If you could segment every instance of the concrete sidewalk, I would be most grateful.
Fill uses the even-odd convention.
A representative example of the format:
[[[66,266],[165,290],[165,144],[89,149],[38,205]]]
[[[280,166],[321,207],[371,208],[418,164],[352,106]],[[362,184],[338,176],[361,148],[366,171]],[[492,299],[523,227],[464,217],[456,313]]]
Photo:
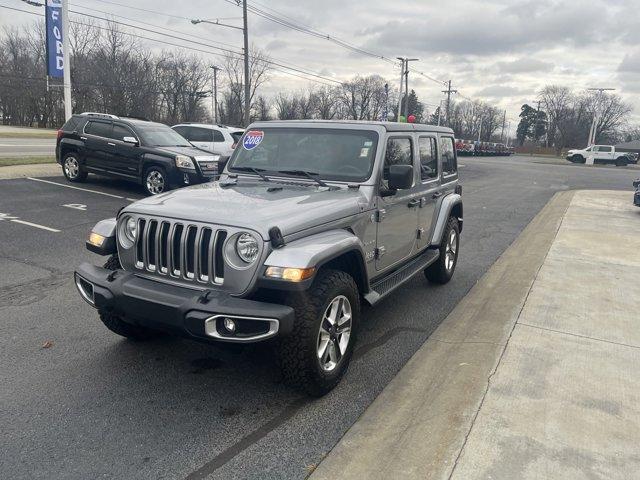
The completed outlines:
[[[640,275],[640,210],[632,206],[632,192],[583,191],[558,193],[463,300],[316,469],[311,478],[452,478],[457,479],[640,478]]]

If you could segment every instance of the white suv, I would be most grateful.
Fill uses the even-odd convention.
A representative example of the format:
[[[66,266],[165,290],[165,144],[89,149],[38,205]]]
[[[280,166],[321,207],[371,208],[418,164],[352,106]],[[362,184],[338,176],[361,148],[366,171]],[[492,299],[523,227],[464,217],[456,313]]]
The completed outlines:
[[[236,144],[240,139],[244,131],[243,129],[221,125],[202,124],[192,123],[183,123],[171,127],[195,146],[201,149],[205,150],[225,156],[229,156],[232,154]]]

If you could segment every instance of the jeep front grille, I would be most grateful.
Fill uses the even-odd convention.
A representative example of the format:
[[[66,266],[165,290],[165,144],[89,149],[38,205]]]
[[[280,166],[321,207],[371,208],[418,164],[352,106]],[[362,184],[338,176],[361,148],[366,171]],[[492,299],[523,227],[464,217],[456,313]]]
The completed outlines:
[[[149,218],[138,218],[138,232],[135,248],[136,268],[171,278],[188,280],[218,285],[222,285],[224,281],[224,269],[223,248],[227,235],[227,231],[204,226],[199,226]]]

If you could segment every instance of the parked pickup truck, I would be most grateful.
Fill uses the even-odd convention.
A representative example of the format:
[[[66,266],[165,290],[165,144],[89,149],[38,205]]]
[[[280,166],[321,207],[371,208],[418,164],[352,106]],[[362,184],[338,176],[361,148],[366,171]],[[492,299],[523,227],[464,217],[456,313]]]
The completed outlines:
[[[428,281],[444,285],[452,278],[458,259],[463,218],[462,189],[458,183],[457,162],[452,129],[441,127],[402,123],[331,121],[277,121],[254,123],[246,130],[219,180],[147,198],[123,207],[115,218],[103,220],[93,228],[86,245],[90,251],[110,257],[103,268],[84,262],[75,271],[75,282],[81,297],[97,310],[105,327],[126,338],[145,339],[160,331],[200,341],[245,343],[267,341],[273,344],[286,381],[315,396],[326,394],[340,381],[350,362],[361,317],[361,303],[375,305],[417,274],[424,273]]]
[[[568,150],[566,159],[574,163],[586,163],[588,158],[593,157],[593,163],[608,164],[614,164],[617,166],[625,166],[631,163],[637,163],[637,157],[632,153],[616,151],[615,147],[610,145],[594,145],[584,149]]]

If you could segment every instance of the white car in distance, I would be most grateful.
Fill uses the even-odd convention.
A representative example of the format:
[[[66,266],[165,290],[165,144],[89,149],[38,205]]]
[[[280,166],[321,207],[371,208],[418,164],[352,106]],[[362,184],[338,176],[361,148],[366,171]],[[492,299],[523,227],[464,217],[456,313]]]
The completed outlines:
[[[242,128],[230,127],[223,125],[217,125],[198,123],[183,123],[170,127],[186,139],[194,146],[207,151],[225,156],[230,156],[233,152],[234,148],[244,132]]]

